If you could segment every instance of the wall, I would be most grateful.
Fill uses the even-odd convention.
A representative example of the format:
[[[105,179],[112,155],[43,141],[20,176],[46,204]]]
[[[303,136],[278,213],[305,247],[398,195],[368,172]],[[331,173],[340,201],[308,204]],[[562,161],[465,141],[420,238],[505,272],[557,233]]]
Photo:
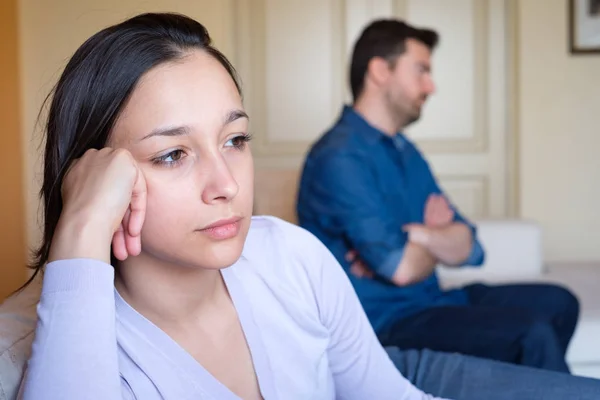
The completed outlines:
[[[407,132],[427,154],[441,184],[465,215],[472,217],[507,215],[505,125],[505,70],[504,65],[506,0],[432,0],[291,0],[167,1],[113,0],[102,3],[97,0],[21,0],[21,25],[25,122],[24,130],[28,143],[28,222],[29,242],[32,246],[40,240],[37,193],[40,183],[40,133],[34,124],[42,101],[58,77],[66,61],[81,42],[101,28],[139,12],[163,10],[181,11],[205,23],[220,48],[230,56],[243,77],[246,105],[252,118],[252,130],[256,137],[253,146],[258,167],[278,168],[287,167],[298,168],[308,147],[337,117],[347,92],[346,76],[349,51],[359,32],[373,18],[388,16],[405,18],[416,24],[434,27],[445,38],[441,49],[435,53],[435,62],[448,67],[435,75],[439,91],[430,102],[422,119]]]
[[[596,205],[600,192],[600,158],[596,157],[600,144],[597,111],[600,107],[600,72],[600,56],[572,57],[567,52],[567,0],[513,0],[518,18],[516,42],[517,46],[515,95],[517,116],[516,125],[519,154],[517,195],[521,216],[541,221],[545,231],[546,256],[550,261],[573,260],[600,260],[600,248],[595,228],[600,225],[600,214]],[[34,124],[41,102],[57,78],[66,60],[83,40],[102,27],[141,11],[171,10],[184,12],[206,23],[218,46],[231,56],[236,65],[247,63],[244,56],[236,61],[235,36],[230,33],[246,29],[235,25],[236,4],[249,4],[255,14],[254,1],[226,0],[169,1],[165,0],[113,0],[102,2],[98,0],[19,0],[20,10],[21,72],[24,148],[27,159],[24,181],[27,198],[27,226],[28,242],[31,246],[39,240],[37,191],[39,184],[40,135],[36,133]],[[437,1],[362,1],[344,4],[398,4],[433,4]],[[285,155],[291,165],[297,165],[299,154]],[[488,64],[490,68],[503,64],[500,59]],[[322,3],[315,0],[312,5],[327,9]],[[432,155],[434,164],[443,156]],[[489,76],[495,76],[496,71],[488,69]],[[466,0],[460,0],[460,4],[472,4]],[[13,219],[17,214],[9,213]],[[491,201],[499,196],[491,196]]]
[[[0,229],[0,299],[20,286],[26,277],[25,262],[26,255],[25,244],[23,185],[23,161],[21,148],[19,71],[17,11],[17,0],[3,0],[0,4],[0,52],[2,59],[0,67],[0,145],[2,152],[0,159],[0,218],[2,229]]]
[[[277,187],[259,181],[271,175],[272,170],[291,169],[290,176],[294,176],[311,144],[338,118],[342,103],[347,97],[347,75],[350,52],[361,30],[375,18],[399,17],[416,25],[431,27],[441,34],[442,40],[433,57],[436,92],[428,101],[421,119],[405,131],[426,155],[442,187],[464,214],[472,218],[494,217],[501,218],[509,214],[508,194],[506,106],[509,102],[507,98],[506,26],[507,0],[286,0],[238,0],[241,10],[238,14],[238,66],[246,76],[246,96],[256,138],[253,145],[257,169],[268,169],[267,173],[257,175],[257,190]],[[277,206],[294,204],[289,192],[290,197]]]
[[[600,55],[572,56],[568,51],[567,0],[518,0],[519,23],[518,42],[519,47],[518,66],[518,117],[520,180],[520,200],[521,216],[541,222],[544,228],[546,257],[550,261],[600,261],[600,137]]]

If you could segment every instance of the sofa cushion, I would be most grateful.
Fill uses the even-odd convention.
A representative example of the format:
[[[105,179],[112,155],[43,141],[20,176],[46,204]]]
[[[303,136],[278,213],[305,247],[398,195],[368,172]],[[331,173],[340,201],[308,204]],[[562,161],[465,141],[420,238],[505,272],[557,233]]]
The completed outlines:
[[[39,281],[35,281],[24,290],[10,297],[0,305],[0,400],[12,400],[16,399],[25,366],[30,355],[37,316],[36,310],[41,288]]]
[[[511,219],[493,220],[474,220],[478,230],[478,237],[486,253],[484,264],[480,267],[474,268],[452,268],[440,267],[439,272],[441,279],[450,282],[454,281],[475,280],[492,276],[507,276],[513,278],[517,277],[538,276],[543,270],[542,234],[540,226],[536,223],[524,220]]]

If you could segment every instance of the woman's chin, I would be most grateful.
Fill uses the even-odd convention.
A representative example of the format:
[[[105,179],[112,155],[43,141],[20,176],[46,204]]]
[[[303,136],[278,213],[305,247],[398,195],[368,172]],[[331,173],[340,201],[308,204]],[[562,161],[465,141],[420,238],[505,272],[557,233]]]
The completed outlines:
[[[244,241],[239,236],[228,240],[210,243],[205,243],[197,248],[200,249],[193,253],[187,252],[185,259],[181,260],[185,264],[198,268],[212,270],[217,270],[229,267],[236,263],[242,253],[244,245]]]
[[[216,243],[203,249],[202,254],[197,260],[199,267],[206,269],[220,269],[229,267],[238,261],[242,253],[244,242],[239,240],[232,240],[230,241]]]
[[[206,270],[218,270],[230,267],[238,261],[241,255],[241,251],[235,254],[238,256],[235,256],[231,253],[221,256],[214,256],[206,257],[196,261],[193,266],[193,267]]]
[[[135,257],[130,257],[121,264],[133,266],[137,264],[146,268],[152,265],[157,267],[170,269],[174,267],[178,267],[190,269],[196,269],[217,270],[229,267],[235,263],[240,257],[242,253],[244,242],[236,239],[213,243],[200,245],[190,245],[177,248],[176,246],[165,248],[162,246],[142,246],[142,253]]]

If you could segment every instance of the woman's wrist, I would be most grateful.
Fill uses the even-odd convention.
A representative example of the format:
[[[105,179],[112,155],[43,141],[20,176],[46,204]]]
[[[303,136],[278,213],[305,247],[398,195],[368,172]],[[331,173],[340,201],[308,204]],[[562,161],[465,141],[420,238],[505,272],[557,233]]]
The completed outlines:
[[[75,216],[61,215],[60,219],[53,237],[48,262],[67,259],[83,258],[95,259],[110,264],[111,247],[112,235],[109,231],[106,221],[98,221],[92,216]]]

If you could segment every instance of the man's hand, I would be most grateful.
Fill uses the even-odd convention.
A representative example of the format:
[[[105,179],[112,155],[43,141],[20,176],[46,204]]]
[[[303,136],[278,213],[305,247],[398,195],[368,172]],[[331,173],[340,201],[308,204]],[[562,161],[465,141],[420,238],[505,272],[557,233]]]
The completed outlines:
[[[431,227],[420,224],[408,224],[403,226],[403,230],[408,233],[408,242],[421,246],[428,251],[438,260],[447,266],[460,265],[466,260],[470,253],[473,245],[473,240],[470,228],[463,223],[454,222],[445,226],[439,227]]]
[[[431,275],[437,264],[437,260],[433,256],[425,247],[413,242],[408,241],[404,248],[404,253],[399,265],[391,280],[395,284],[402,287],[420,282],[427,278]]]
[[[429,227],[434,228],[443,227],[448,225],[453,221],[455,213],[450,206],[445,196],[438,194],[431,194],[426,203],[424,213],[424,224]]]
[[[351,250],[347,252],[345,257],[348,262],[351,262],[350,272],[355,276],[359,278],[363,278],[364,277],[368,278],[372,278],[374,274],[372,270],[371,270],[359,259],[358,254],[355,250]]]
[[[430,276],[436,265],[436,261],[433,257],[423,246],[410,242],[406,245],[404,255],[396,271],[389,281],[400,287],[413,284],[421,281]],[[347,252],[345,257],[347,261],[352,263],[350,269],[351,274],[359,278],[373,278],[374,272],[361,261],[358,254],[354,249]]]

